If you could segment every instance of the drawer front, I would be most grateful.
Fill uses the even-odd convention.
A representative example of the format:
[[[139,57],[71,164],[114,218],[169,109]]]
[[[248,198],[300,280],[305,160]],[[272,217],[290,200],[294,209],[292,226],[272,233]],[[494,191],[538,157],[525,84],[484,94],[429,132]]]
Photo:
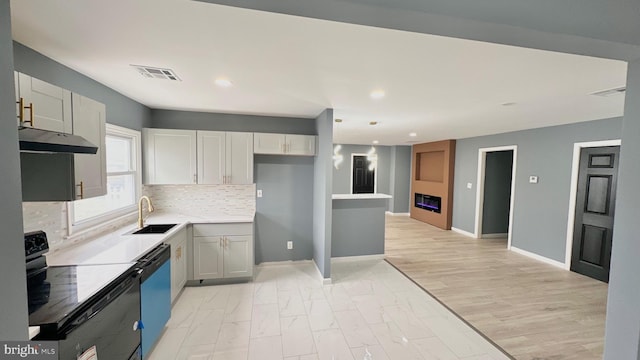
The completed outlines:
[[[229,223],[225,224],[193,224],[193,237],[202,236],[234,235],[253,235],[253,223]]]

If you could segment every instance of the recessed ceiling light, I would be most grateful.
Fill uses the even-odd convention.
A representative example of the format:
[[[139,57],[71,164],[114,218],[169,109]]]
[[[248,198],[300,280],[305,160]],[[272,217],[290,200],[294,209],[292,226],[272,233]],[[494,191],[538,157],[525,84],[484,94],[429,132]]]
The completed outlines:
[[[385,97],[385,91],[383,90],[375,90],[370,93],[370,97],[373,99],[381,99]]]
[[[334,120],[336,123],[340,123],[344,121],[343,120],[339,118],[337,118]]]
[[[416,137],[417,135],[417,133],[413,132],[409,133],[409,136],[412,137]]]
[[[514,102],[505,102],[507,103],[503,103],[500,105],[505,106],[512,106],[517,104]]]
[[[369,121],[369,125],[374,126],[378,124],[378,122],[376,121],[371,121],[370,123]]]
[[[227,87],[231,87],[233,84],[229,79],[223,78],[219,78],[214,81],[214,82],[217,86],[227,88]]]
[[[373,143],[374,144],[379,144],[379,141],[378,140],[374,140]]]

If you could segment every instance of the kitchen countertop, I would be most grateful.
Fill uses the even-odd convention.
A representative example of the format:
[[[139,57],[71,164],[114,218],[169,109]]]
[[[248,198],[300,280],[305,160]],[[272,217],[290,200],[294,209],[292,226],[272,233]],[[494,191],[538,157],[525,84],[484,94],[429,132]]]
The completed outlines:
[[[40,333],[40,327],[38,326],[31,326],[28,328],[29,332],[29,339],[33,339],[34,337]]]
[[[255,214],[245,215],[232,215],[219,213],[194,215],[166,212],[156,212],[147,217],[144,225],[157,224],[178,224],[164,234],[130,234],[138,229],[136,224],[127,225],[111,232],[66,248],[62,250],[52,252],[47,254],[47,263],[51,266],[72,265],[108,264],[135,262],[146,253],[169,238],[189,224],[242,223],[250,223],[254,221]]]
[[[377,193],[368,193],[366,194],[333,194],[332,197],[333,200],[350,200],[371,199],[388,199],[392,198],[392,196],[387,194]]]

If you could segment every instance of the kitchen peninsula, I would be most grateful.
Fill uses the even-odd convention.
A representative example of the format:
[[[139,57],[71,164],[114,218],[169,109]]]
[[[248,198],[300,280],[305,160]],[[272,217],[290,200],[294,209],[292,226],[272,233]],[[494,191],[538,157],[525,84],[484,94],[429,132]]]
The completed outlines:
[[[393,198],[386,194],[376,193],[372,194],[332,194],[333,203],[332,220],[332,234],[331,257],[339,257],[373,255],[384,255],[385,225],[385,212],[388,206],[388,199]]]

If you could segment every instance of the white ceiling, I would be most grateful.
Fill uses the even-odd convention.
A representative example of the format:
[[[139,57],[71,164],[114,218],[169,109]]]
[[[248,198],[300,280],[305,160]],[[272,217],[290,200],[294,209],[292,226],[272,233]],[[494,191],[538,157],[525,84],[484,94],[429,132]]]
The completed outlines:
[[[619,116],[623,114],[624,96],[598,97],[590,93],[624,85],[626,81],[626,63],[617,61],[434,36],[269,13],[183,0],[12,0],[11,4],[14,39],[152,108],[305,117],[314,117],[326,108],[333,108],[335,117],[345,120],[334,129],[336,142],[368,144],[374,139],[388,145],[466,137]],[[143,78],[130,64],[172,68],[183,81],[175,82]],[[218,77],[228,77],[235,86],[220,89],[212,83]],[[371,100],[369,93],[382,88],[387,94],[382,100]],[[377,127],[368,126],[368,121],[378,121]],[[410,139],[409,132],[416,132],[418,136]]]

